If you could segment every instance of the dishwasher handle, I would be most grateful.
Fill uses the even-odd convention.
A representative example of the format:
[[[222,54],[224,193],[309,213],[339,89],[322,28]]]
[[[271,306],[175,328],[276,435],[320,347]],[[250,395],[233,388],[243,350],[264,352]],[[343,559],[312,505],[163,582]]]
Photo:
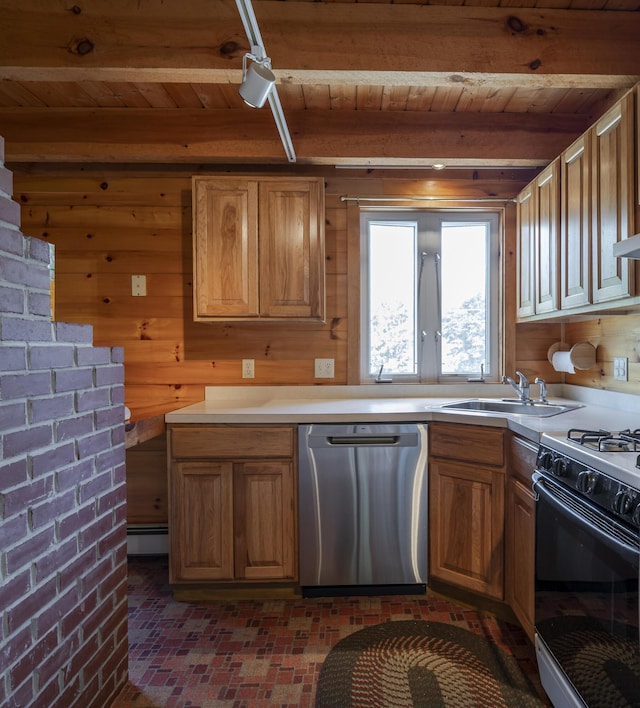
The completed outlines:
[[[401,433],[389,435],[376,434],[366,435],[361,434],[345,435],[323,435],[311,436],[308,440],[308,444],[309,448],[354,447],[417,447],[420,443],[418,433]]]
[[[400,436],[394,435],[389,436],[358,436],[354,437],[348,436],[328,436],[327,440],[330,445],[341,445],[352,446],[371,445],[394,446],[398,444]]]

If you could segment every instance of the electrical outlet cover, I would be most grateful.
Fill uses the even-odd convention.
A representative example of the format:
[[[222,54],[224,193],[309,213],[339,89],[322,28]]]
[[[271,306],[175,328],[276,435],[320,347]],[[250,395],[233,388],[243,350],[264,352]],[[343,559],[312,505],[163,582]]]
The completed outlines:
[[[242,378],[255,378],[254,359],[242,359]]]
[[[614,357],[613,378],[618,381],[628,381],[628,358],[624,357]]]
[[[321,359],[317,358],[315,361],[315,378],[334,378],[334,359]]]

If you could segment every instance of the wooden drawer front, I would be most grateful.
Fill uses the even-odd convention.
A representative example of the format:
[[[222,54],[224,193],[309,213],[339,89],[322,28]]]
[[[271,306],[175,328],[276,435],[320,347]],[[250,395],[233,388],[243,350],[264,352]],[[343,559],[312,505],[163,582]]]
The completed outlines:
[[[238,459],[256,457],[262,458],[275,457],[292,457],[294,453],[294,433],[292,427],[251,427],[203,426],[198,427],[172,428],[171,433],[171,455],[175,459],[211,457]]]
[[[509,470],[511,474],[519,479],[526,486],[530,486],[532,476],[535,466],[537,455],[537,446],[534,442],[511,434],[509,444]]]
[[[439,424],[429,425],[430,437],[430,455],[450,460],[455,459],[463,461],[481,463],[496,466],[504,466],[504,430],[496,428],[480,426]]]

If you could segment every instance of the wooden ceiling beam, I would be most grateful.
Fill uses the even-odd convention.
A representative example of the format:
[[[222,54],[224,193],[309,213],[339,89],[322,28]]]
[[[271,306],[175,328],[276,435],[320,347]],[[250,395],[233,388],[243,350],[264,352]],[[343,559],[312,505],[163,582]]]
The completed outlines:
[[[285,115],[300,164],[376,165],[421,165],[442,162],[452,166],[544,166],[586,129],[588,117],[574,115],[433,113],[364,111],[355,113],[326,110],[296,110]],[[0,135],[5,136],[6,162],[194,162],[211,163],[251,161],[257,163],[278,163],[286,160],[270,111],[247,109],[210,110],[196,109],[62,109],[16,108],[0,110]]]
[[[278,84],[308,86],[335,86],[346,87],[369,86],[389,86],[426,88],[433,87],[507,89],[511,88],[542,89],[600,89],[627,90],[640,81],[640,75],[540,74],[500,74],[471,72],[399,71],[330,71],[297,69],[282,70],[273,67]],[[239,86],[242,80],[242,69],[125,68],[117,67],[93,68],[67,67],[55,68],[13,67],[0,67],[0,80],[27,82],[109,82],[185,84],[226,84]]]
[[[640,12],[596,11],[395,4],[256,1],[254,7],[268,53],[280,82],[299,84],[391,85],[429,86],[453,84],[572,88],[628,88],[640,79]],[[0,78],[22,81],[100,81],[239,83],[241,59],[249,47],[233,0],[173,0],[139,3],[122,0],[73,6],[41,0],[0,0]]]

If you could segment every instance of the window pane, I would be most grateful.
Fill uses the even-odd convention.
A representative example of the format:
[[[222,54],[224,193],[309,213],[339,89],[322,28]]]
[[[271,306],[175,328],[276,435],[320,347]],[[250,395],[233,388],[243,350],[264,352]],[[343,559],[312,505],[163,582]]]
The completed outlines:
[[[369,334],[370,350],[369,374],[377,374],[383,365],[385,374],[416,374],[416,340],[415,263],[417,228],[415,223],[396,224],[392,222],[382,223],[369,222]]]
[[[470,223],[464,224],[446,223],[442,225],[441,240],[442,292],[441,311],[441,374],[463,374],[478,373],[482,364],[488,372],[487,270],[488,266],[488,223]]]

